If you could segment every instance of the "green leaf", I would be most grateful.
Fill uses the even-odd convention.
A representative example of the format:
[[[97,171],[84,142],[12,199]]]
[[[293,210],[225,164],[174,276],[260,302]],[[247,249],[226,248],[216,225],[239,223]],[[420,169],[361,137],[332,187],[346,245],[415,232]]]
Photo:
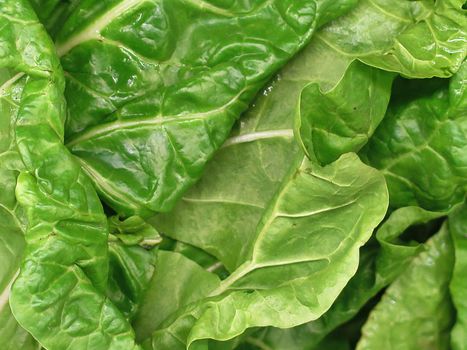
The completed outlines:
[[[460,114],[464,116],[467,114],[467,61],[464,61],[459,70],[457,74],[452,77],[449,87],[450,105],[450,113],[455,114]]]
[[[41,349],[40,344],[26,331],[19,325],[14,317],[11,312],[10,306],[8,304],[8,300],[6,304],[3,304],[3,293],[0,298],[0,301],[3,305],[0,304],[0,323],[2,326],[0,329],[0,342],[2,345],[2,350],[37,350]]]
[[[143,1],[133,0],[117,0],[100,2],[83,0],[64,24],[57,38],[57,50],[61,56],[67,82],[66,95],[69,113],[66,128],[67,145],[93,180],[96,187],[106,202],[120,214],[145,216],[170,210],[183,193],[200,178],[206,163],[226,139],[234,122],[247,107],[256,93],[269,78],[307,42],[317,26],[337,16],[355,4],[356,0],[289,0],[226,2],[174,0]]]
[[[318,318],[328,309],[357,268],[359,247],[369,238],[373,229],[383,217],[386,210],[387,195],[384,180],[378,172],[363,165],[355,154],[346,154],[334,163],[323,168],[304,160],[298,168],[292,168],[271,202],[264,211],[255,233],[253,243],[243,263],[203,300],[184,308],[163,323],[153,335],[152,340],[144,342],[147,349],[168,347],[175,349],[185,342],[188,347],[197,348],[206,339],[226,340],[235,337],[251,327],[264,326],[289,327]],[[152,300],[151,307],[141,308],[149,315],[159,308],[157,300]]]
[[[297,350],[320,349],[320,341],[339,326],[353,318],[363,308],[366,303],[401,274],[418,254],[425,249],[423,244],[404,241],[399,237],[413,226],[427,223],[448,214],[441,212],[429,212],[417,207],[407,207],[395,210],[376,232],[377,244],[371,242],[362,248],[357,272],[345,287],[342,292],[328,311],[317,320],[289,329],[269,328],[262,336],[262,342],[272,349],[284,349]]]
[[[237,125],[233,133],[206,168],[205,174],[196,185],[189,190],[170,213],[157,215],[149,221],[161,232],[175,239],[201,248],[214,256],[222,262],[231,272],[243,262],[251,247],[255,229],[265,208],[279,187],[282,180],[294,163],[295,156],[299,151],[293,139],[293,125],[292,112],[302,83],[285,74],[282,78],[267,88],[257,101],[255,105]],[[288,110],[290,118],[284,118]]]
[[[169,214],[160,215],[151,220],[160,231],[176,239],[202,248],[217,257],[231,271],[238,266],[251,244],[251,238],[264,208],[278,187],[280,181],[290,165],[297,148],[290,139],[293,127],[291,119],[298,105],[303,111],[320,109],[325,95],[331,105],[322,112],[322,122],[326,123],[334,119],[328,117],[332,109],[332,102],[340,96],[360,97],[366,90],[360,88],[362,84],[378,90],[371,99],[354,98],[374,115],[374,119],[363,118],[367,113],[355,116],[350,105],[350,116],[342,126],[351,128],[355,124],[368,131],[369,137],[382,118],[389,91],[391,74],[381,72],[354,61],[358,58],[366,56],[378,45],[377,38],[391,41],[406,25],[401,24],[388,12],[363,0],[347,15],[331,23],[318,32],[312,42],[279,73],[277,79],[266,88],[207,167],[206,174],[181,200]],[[355,143],[357,133],[349,132],[348,137],[337,149],[328,146],[331,142],[329,137],[319,139],[324,145],[320,143],[315,153],[331,154],[328,161],[351,149],[358,150],[366,140],[366,136]],[[409,7],[414,5],[407,2],[397,2],[400,6],[396,6],[390,11],[399,11],[409,17]],[[310,147],[310,134],[303,129],[295,135]],[[315,86],[322,90],[315,99],[307,100],[307,90]],[[354,43],[354,47],[342,54],[343,46]],[[311,119],[303,118],[302,125],[307,125]],[[352,82],[354,77],[359,77],[359,85]],[[385,23],[393,30],[389,31],[381,23]],[[365,26],[362,30],[348,30]],[[392,20],[400,24],[391,26]],[[231,249],[222,249],[227,244]],[[245,168],[252,172],[241,172]],[[372,104],[379,100],[377,107]]]
[[[464,78],[456,77],[451,84],[451,92],[442,87],[428,95],[411,99],[411,90],[402,90],[407,95],[402,99],[395,99],[390,104],[387,115],[368,144],[365,151],[369,164],[383,171],[386,177],[390,194],[390,203],[392,207],[398,207],[410,205],[417,205],[429,210],[447,210],[463,200],[467,183],[467,109],[461,108],[461,104],[453,104],[452,109],[450,102],[457,99],[455,85]],[[458,76],[462,76],[466,69],[461,69]],[[425,81],[419,81],[418,86],[423,85]],[[412,89],[417,89],[416,84]]]
[[[128,246],[118,241],[109,241],[109,278],[107,288],[107,295],[110,299],[126,317],[131,320],[134,316],[138,309],[155,271],[156,261],[156,247],[148,250],[136,245]]]
[[[26,215],[28,223],[25,235],[26,245],[20,273],[13,285],[10,298],[11,310],[20,325],[26,329],[45,347],[51,349],[62,349],[70,347],[78,349],[131,349],[136,348],[131,327],[122,315],[103,294],[107,283],[108,262],[107,251],[107,222],[100,202],[87,176],[63,144],[65,105],[63,97],[64,79],[54,47],[27,1],[0,0],[0,52],[8,54],[0,57],[0,69],[11,71],[19,85],[14,87],[15,81],[10,81],[10,87],[22,89],[16,102],[19,106],[14,116],[15,126],[13,131],[15,146],[23,163],[16,187],[16,196]]]
[[[110,237],[110,241],[119,240],[126,245],[139,245],[145,248],[151,248],[161,243],[162,238],[154,227],[138,216],[133,216],[121,221],[118,216],[113,216],[108,219],[109,231],[112,236]]]
[[[15,189],[18,170],[10,169],[12,165],[6,158],[16,158],[17,154],[14,150],[14,134],[10,132],[11,126],[14,122],[12,112],[17,110],[11,99],[12,91],[3,83],[0,96],[0,183],[2,187],[0,194],[0,307],[0,342],[2,349],[9,350],[22,349],[26,350],[39,349],[40,347],[33,337],[18,324],[11,312],[9,304],[10,288],[19,271],[20,264],[25,244],[23,235],[25,228],[25,219],[21,208],[18,204],[15,197]]]
[[[16,149],[14,124],[15,125],[24,78],[10,69],[0,68],[0,182],[1,186],[0,197],[0,326],[0,342],[2,349],[9,350],[22,349],[26,350],[39,349],[40,346],[29,333],[20,326],[12,314],[9,303],[10,289],[18,273],[25,245],[23,234],[26,228],[26,220],[22,209],[15,197],[15,189],[18,175],[23,166]],[[2,62],[8,58],[2,57]],[[0,35],[4,32],[0,28]],[[2,21],[0,16],[0,27]]]
[[[347,69],[341,80],[329,90],[323,90],[318,83],[311,83],[302,90],[300,98],[297,119],[296,134],[307,153],[322,164],[326,164],[335,160],[342,154],[349,152],[357,152],[365,145],[384,116],[389,100],[393,75],[388,73],[365,65],[355,60]]]
[[[462,30],[464,21],[459,9],[446,9],[440,0],[435,5],[429,1],[421,2],[397,1],[390,4],[383,1],[362,0],[355,9],[324,27],[313,40],[307,53],[306,61],[315,61],[315,66],[308,65],[308,71],[300,78],[304,80],[309,79],[308,84],[304,83],[297,106],[296,136],[307,154],[323,163],[332,162],[345,152],[358,151],[367,141],[383,118],[389,98],[392,75],[356,62],[357,59],[368,64],[391,71],[400,72],[412,77],[449,76],[458,69],[465,55],[466,46]],[[445,12],[427,12],[433,6],[444,11],[457,18],[460,23],[450,21],[442,35],[449,31],[457,40],[451,41],[447,39],[446,45],[460,46],[458,52],[449,51],[449,62],[443,62],[441,55],[434,57],[436,63],[431,62],[426,65],[418,61],[413,64],[401,61],[400,67],[383,64],[393,52],[393,46],[405,37],[409,37],[412,29],[430,25],[431,21],[438,23],[440,18],[444,18]],[[420,41],[412,40],[409,50],[419,50]],[[296,60],[295,65],[299,70],[301,66]],[[426,45],[422,49],[432,49]],[[423,15],[429,16],[422,19]]]
[[[220,280],[216,275],[210,273],[200,266],[180,253],[160,250],[157,255],[157,269],[150,283],[148,290],[133,324],[139,341],[149,338],[154,330],[159,328],[161,324],[180,308],[204,298],[213,290],[218,287]]]
[[[450,77],[457,71],[465,58],[467,47],[466,35],[467,21],[462,0],[425,0],[417,1],[397,0],[389,2],[384,0],[362,0],[354,10],[325,27],[319,38],[346,56],[357,57],[366,64],[386,70],[400,73],[405,76],[414,78],[445,77]]]
[[[109,276],[106,294],[118,308],[129,320],[133,319],[138,309],[154,273],[156,264],[156,260],[157,248],[162,241],[162,238],[157,231],[142,218],[135,216],[128,218],[124,220],[120,220],[116,215],[108,219],[109,229]]]
[[[421,253],[395,282],[389,286],[381,300],[371,314],[362,330],[363,334],[357,346],[357,350],[372,349],[396,349],[400,350],[431,349],[449,349],[449,334],[454,314],[449,294],[449,286],[453,265],[453,247],[447,228],[444,224],[439,233],[427,243],[427,250]]]
[[[29,0],[30,3],[39,19],[42,23],[51,37],[54,38],[60,30],[64,23],[79,4],[82,0]]]
[[[223,274],[227,273],[223,266],[224,265],[220,262],[213,256],[201,249],[191,245],[165,237],[160,246],[160,249],[170,251],[181,254],[204,268],[208,271]]]
[[[294,163],[295,157],[300,151],[293,139],[294,114],[302,89],[311,82],[317,82],[321,85],[332,86],[339,81],[351,61],[341,57],[334,51],[330,50],[319,41],[315,40],[296,56],[260,94],[252,107],[236,125],[230,137],[207,165],[205,171],[206,175],[182,197],[173,210],[166,214],[159,214],[150,220],[160,231],[175,239],[201,248],[218,258],[228,270],[233,271],[243,261],[251,246],[255,229],[265,208],[279,187],[282,180]]]
[[[451,334],[451,346],[453,350],[462,350],[467,349],[467,302],[466,298],[467,284],[465,277],[465,272],[467,268],[467,205],[465,204],[449,215],[449,230],[453,242],[455,259],[453,274],[450,286],[451,295],[457,311],[456,322]]]

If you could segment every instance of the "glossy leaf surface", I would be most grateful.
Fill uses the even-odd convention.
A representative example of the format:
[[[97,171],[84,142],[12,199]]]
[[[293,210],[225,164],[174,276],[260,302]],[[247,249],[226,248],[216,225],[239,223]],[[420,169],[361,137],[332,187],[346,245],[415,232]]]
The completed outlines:
[[[340,51],[342,55],[357,56],[363,62],[369,65],[386,70],[400,73],[405,76],[415,78],[444,77],[450,77],[458,70],[464,59],[467,51],[466,35],[467,21],[462,0],[432,0],[412,1],[398,0],[389,2],[382,0],[362,0],[353,11],[339,19],[325,29],[320,38]]]
[[[277,69],[281,66],[307,42],[317,26],[339,15],[354,4],[355,0],[271,1],[257,1],[218,3],[179,0],[162,1],[123,0],[103,2],[82,1],[66,22],[57,38],[57,46],[67,78],[66,94],[69,111],[66,127],[67,145],[80,161],[102,196],[121,215],[147,215],[170,210],[185,190],[200,177],[206,163],[226,139],[234,122],[246,108],[255,94]],[[268,30],[274,22],[274,31]]]
[[[63,95],[64,81],[53,45],[27,2],[3,0],[0,4],[0,16],[2,27],[2,48],[8,48],[9,55],[0,59],[1,66],[25,77],[15,121],[14,131],[16,146],[24,166],[17,180],[16,195],[27,216],[26,247],[20,273],[13,286],[10,298],[10,303],[15,319],[47,348],[60,349],[71,347],[77,349],[99,348],[131,349],[135,346],[131,328],[121,314],[102,294],[107,282],[107,227],[101,204],[89,180],[63,144],[63,127],[65,112]]]
[[[14,136],[14,120],[17,110],[18,88],[15,94],[14,86],[7,83],[12,77],[5,71],[2,78],[6,79],[0,89],[0,182],[1,186],[0,197],[0,326],[0,343],[5,350],[15,350],[19,348],[27,350],[40,348],[32,336],[21,327],[13,316],[9,304],[10,289],[13,282],[19,272],[19,268],[25,244],[23,235],[25,230],[25,219],[21,208],[17,202],[15,196],[16,179],[21,167],[15,147]]]

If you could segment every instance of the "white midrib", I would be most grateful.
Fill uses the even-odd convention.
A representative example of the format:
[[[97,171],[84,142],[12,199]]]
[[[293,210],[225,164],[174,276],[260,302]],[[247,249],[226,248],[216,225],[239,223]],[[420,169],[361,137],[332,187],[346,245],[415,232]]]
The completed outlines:
[[[201,10],[205,10],[225,17],[234,17],[234,15],[228,11],[226,10],[213,5],[203,0],[184,0],[186,3],[191,5]]]
[[[106,12],[100,17],[87,27],[82,30],[74,35],[65,42],[57,46],[57,52],[60,57],[64,55],[68,52],[73,48],[84,42],[95,39],[99,39],[101,36],[101,31],[107,26],[114,20],[123,14],[130,9],[148,0],[124,0]]]
[[[254,132],[237,136],[232,137],[226,140],[226,141],[221,148],[225,148],[233,145],[243,143],[252,142],[263,139],[280,138],[293,138],[294,134],[292,129],[281,129],[279,130],[273,130]]]
[[[278,208],[282,198],[286,192],[287,189],[291,184],[290,180],[281,190],[275,202],[270,215],[268,219],[261,229],[257,236],[253,245],[253,248],[251,260],[242,265],[236,270],[228,277],[222,281],[218,288],[215,289],[209,296],[214,296],[222,294],[225,291],[233,284],[238,280],[253,271],[263,266],[257,263],[256,262],[256,247],[261,240],[262,240],[265,233],[269,228],[277,216]]]
[[[7,89],[11,86],[25,74],[24,72],[19,72],[8,80],[3,83],[0,87],[0,96],[4,96],[5,93]]]
[[[148,246],[155,246],[162,242],[162,238],[158,238],[154,239],[144,239],[140,242],[137,244],[143,247]]]
[[[9,298],[11,287],[16,278],[19,274],[19,269],[18,269],[7,286],[6,287],[2,292],[0,295],[0,313],[8,303],[9,302]]]

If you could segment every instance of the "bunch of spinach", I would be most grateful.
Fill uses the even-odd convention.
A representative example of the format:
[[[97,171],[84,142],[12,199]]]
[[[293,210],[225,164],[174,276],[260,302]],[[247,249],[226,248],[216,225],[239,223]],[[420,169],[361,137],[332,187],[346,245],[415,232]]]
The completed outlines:
[[[303,350],[332,349],[467,349],[467,204],[467,92],[467,16],[463,0],[113,0],[0,0],[0,349],[89,349],[173,349]]]

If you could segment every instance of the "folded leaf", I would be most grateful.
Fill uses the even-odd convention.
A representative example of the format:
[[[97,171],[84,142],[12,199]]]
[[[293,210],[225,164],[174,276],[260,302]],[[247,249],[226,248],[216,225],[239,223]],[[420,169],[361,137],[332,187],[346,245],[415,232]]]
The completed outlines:
[[[7,56],[0,56],[0,67],[14,72],[13,77],[23,76],[20,95],[13,133],[17,150],[23,163],[16,187],[17,200],[25,210],[28,222],[25,236],[27,245],[25,250],[20,273],[13,286],[10,298],[11,309],[18,322],[26,329],[45,347],[52,350],[69,348],[78,349],[131,349],[136,348],[131,327],[122,315],[103,294],[107,283],[108,260],[107,253],[107,225],[101,204],[88,178],[63,144],[65,105],[63,97],[64,81],[54,47],[27,1],[0,0],[0,52],[6,52]]]
[[[467,69],[460,69],[458,76],[451,83],[450,92],[444,86],[422,97],[411,98],[411,90],[403,90],[405,94],[402,98],[394,99],[390,104],[387,115],[368,144],[365,151],[369,164],[383,171],[388,182],[391,206],[396,207],[411,205],[418,205],[429,210],[447,210],[455,204],[463,201],[467,179],[467,108],[463,108],[462,103],[451,105],[451,101],[456,101],[457,84],[462,84],[462,76]],[[425,84],[422,80],[418,85]],[[416,84],[412,89],[417,89]]]
[[[255,94],[277,69],[293,56],[309,39],[317,26],[336,17],[355,4],[356,0],[268,1],[223,3],[207,1],[177,0],[122,0],[100,2],[83,0],[66,21],[57,37],[57,50],[61,56],[67,82],[66,94],[69,112],[66,128],[67,145],[77,157],[101,194],[112,208],[122,215],[147,215],[170,210],[186,189],[200,177],[206,163],[226,139],[235,120],[246,108]]]
[[[449,282],[451,277],[453,265],[453,247],[446,225],[444,225],[438,234],[431,239],[427,245],[428,250],[417,256],[406,270],[386,291],[381,300],[372,312],[362,331],[362,336],[357,346],[357,350],[370,349],[385,349],[412,350],[419,349],[449,349],[449,334],[454,314],[449,294]]]
[[[453,243],[455,260],[453,274],[450,286],[451,294],[456,310],[456,323],[451,334],[451,348],[454,350],[463,350],[467,349],[467,301],[465,297],[467,288],[467,283],[465,277],[465,272],[467,268],[467,206],[464,204],[450,215],[449,220],[449,230]]]
[[[121,222],[116,216],[109,219],[109,276],[107,288],[107,295],[110,299],[127,318],[131,320],[137,311],[141,301],[155,270],[156,252],[156,246],[161,243],[162,239],[154,228],[139,217],[131,217]]]
[[[360,258],[358,270],[331,307],[325,314],[315,321],[289,329],[283,329],[271,328],[266,331],[262,331],[262,342],[272,349],[305,350],[320,349],[322,339],[339,326],[356,316],[366,303],[380,291],[395,280],[407,267],[418,254],[426,249],[424,244],[420,244],[414,241],[408,242],[402,241],[400,236],[413,226],[427,223],[448,214],[441,212],[429,212],[417,207],[406,207],[395,210],[376,232],[376,237],[379,244],[368,244],[362,248]]]
[[[25,245],[23,234],[26,228],[26,219],[22,208],[18,203],[15,197],[15,190],[18,173],[24,168],[16,148],[14,127],[18,110],[18,105],[25,79],[20,74],[16,74],[13,70],[0,68],[0,205],[0,326],[0,343],[3,350],[15,350],[20,349],[29,350],[41,348],[30,334],[20,326],[12,314],[9,303],[10,289],[18,273]],[[9,58],[5,56],[0,58],[0,66]],[[4,28],[0,30],[0,35],[6,30]],[[3,22],[0,14],[0,27]],[[0,43],[0,50],[3,45]]]
[[[458,70],[466,54],[467,46],[465,30],[467,21],[462,9],[462,3],[450,0],[426,1],[413,2],[402,0],[389,3],[381,0],[362,0],[356,8],[327,25],[318,33],[310,46],[316,46],[313,53],[319,63],[311,69],[318,72],[324,78],[311,80],[303,89],[298,102],[296,124],[296,136],[307,154],[320,162],[325,164],[333,161],[346,152],[358,152],[366,143],[383,118],[389,100],[392,75],[356,62],[352,63],[343,76],[345,70],[343,66],[357,59],[369,65],[413,77],[421,78],[434,76],[449,77]],[[436,43],[432,45],[434,35]]]
[[[340,81],[329,90],[325,90],[317,83],[311,83],[302,90],[300,98],[297,119],[297,136],[309,155],[324,164],[334,161],[342,154],[349,152],[357,152],[365,145],[384,116],[389,100],[393,76],[389,73],[367,66],[355,60],[348,68]]]
[[[244,332],[247,328],[261,326],[291,327],[317,318],[328,309],[355,271],[358,263],[358,250],[369,237],[373,229],[382,218],[386,210],[385,202],[387,198],[384,180],[378,172],[363,165],[355,154],[346,154],[334,163],[323,168],[304,160],[298,168],[293,168],[285,178],[276,194],[265,210],[257,227],[251,247],[243,263],[204,298],[183,308],[159,326],[151,340],[144,343],[146,348],[155,349],[167,347],[175,349],[185,342],[188,347],[196,348],[206,339],[228,340]],[[157,300],[151,299],[153,303],[142,309],[144,313],[139,317],[146,318],[159,308]],[[164,283],[158,282],[153,288]],[[178,283],[172,278],[170,283]]]

